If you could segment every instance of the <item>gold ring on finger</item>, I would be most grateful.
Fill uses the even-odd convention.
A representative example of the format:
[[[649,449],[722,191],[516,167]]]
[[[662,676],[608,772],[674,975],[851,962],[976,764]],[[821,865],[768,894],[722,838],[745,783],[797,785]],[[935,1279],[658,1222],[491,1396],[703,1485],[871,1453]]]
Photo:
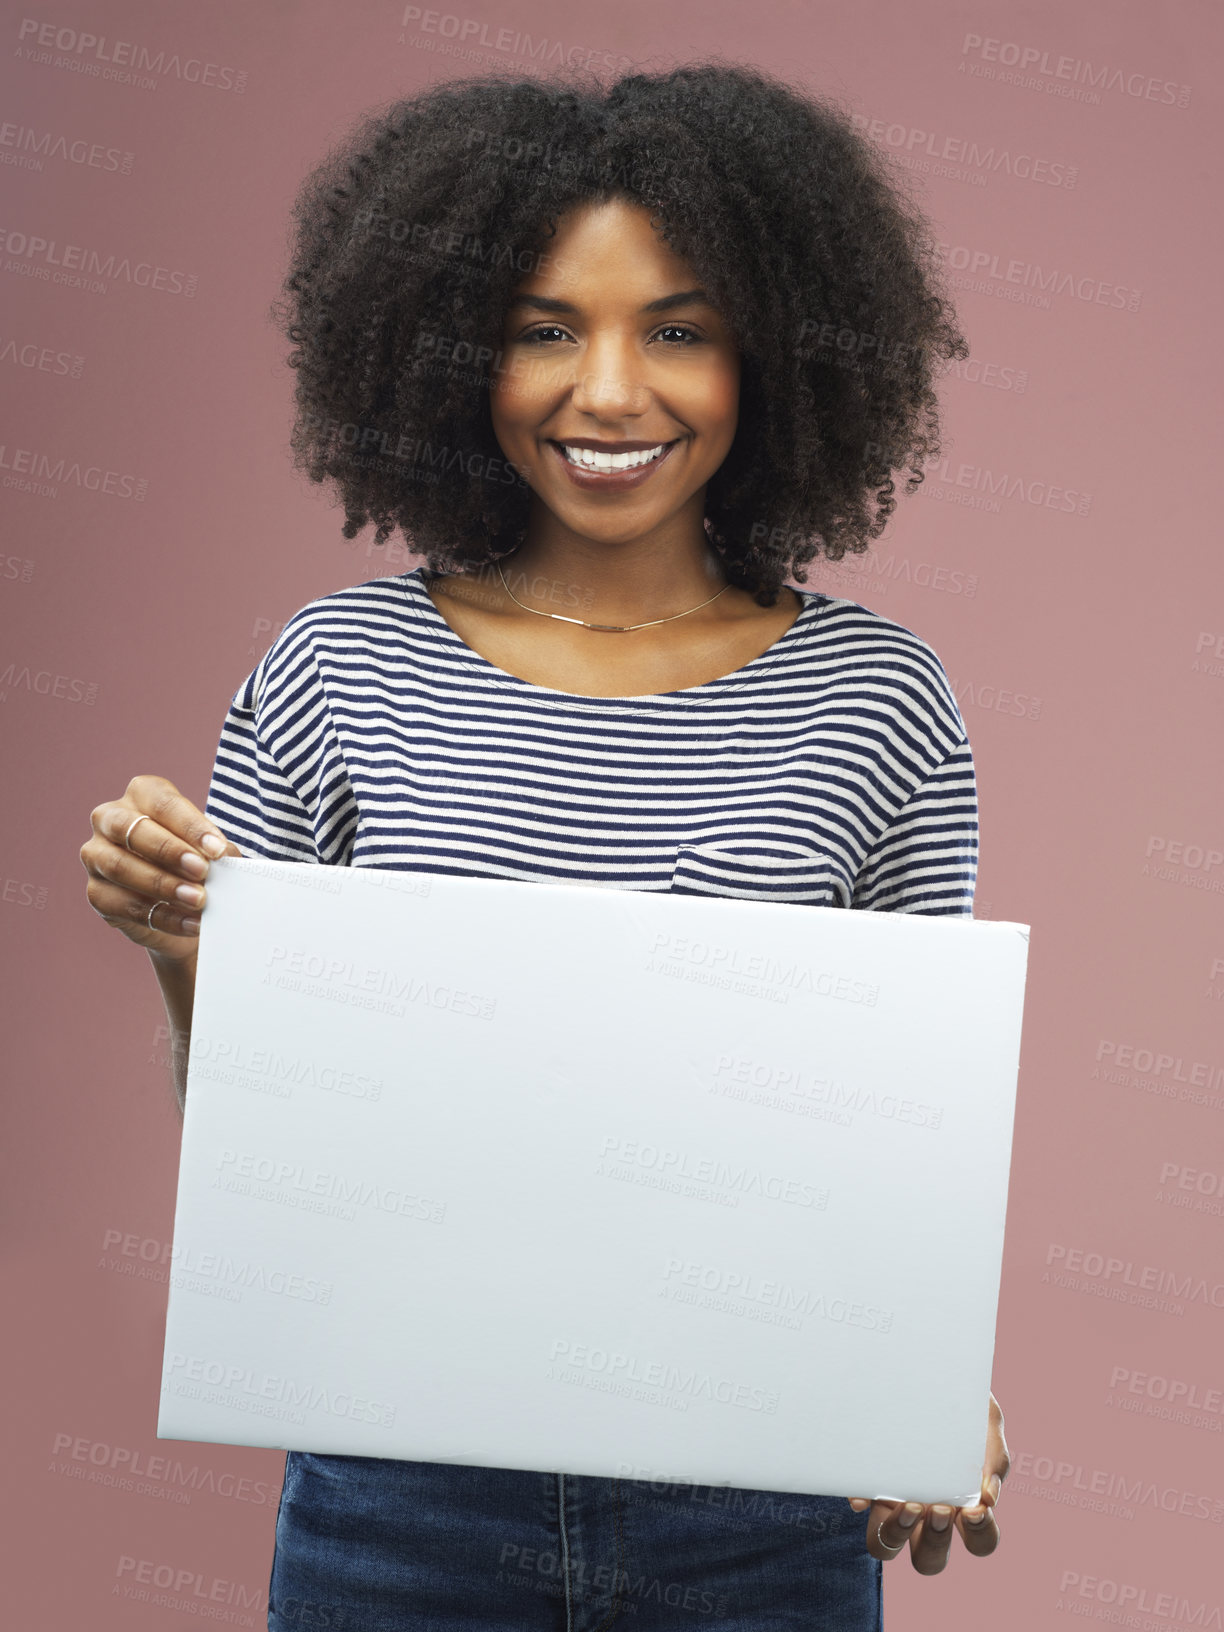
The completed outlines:
[[[904,1541],[895,1547],[882,1541],[882,1524],[886,1521],[882,1519],[877,1529],[877,1533],[876,1540],[878,1545],[891,1553],[896,1553],[903,1549],[906,1543]]]
[[[129,825],[126,830],[123,840],[124,846],[130,850],[131,848],[129,841],[131,833],[140,820],[149,819],[146,815],[142,813],[135,818]]]

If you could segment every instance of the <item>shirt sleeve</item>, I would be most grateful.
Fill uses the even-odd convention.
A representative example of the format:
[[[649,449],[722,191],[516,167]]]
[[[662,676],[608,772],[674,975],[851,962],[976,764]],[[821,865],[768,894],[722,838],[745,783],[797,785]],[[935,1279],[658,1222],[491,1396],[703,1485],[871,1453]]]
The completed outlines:
[[[908,912],[936,916],[972,916],[978,864],[978,804],[974,761],[967,735],[963,736],[914,790],[868,852],[854,884],[851,907],[867,910]]]
[[[233,698],[224,719],[207,799],[204,810],[244,854],[271,860],[320,863],[311,813],[261,732],[256,719],[256,709],[266,675],[270,652],[244,681]]]

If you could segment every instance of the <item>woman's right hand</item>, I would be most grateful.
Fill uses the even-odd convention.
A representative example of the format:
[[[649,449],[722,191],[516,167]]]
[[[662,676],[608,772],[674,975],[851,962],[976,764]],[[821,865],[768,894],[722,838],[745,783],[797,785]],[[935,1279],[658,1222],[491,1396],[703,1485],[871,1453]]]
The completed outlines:
[[[198,950],[199,916],[206,902],[203,882],[208,873],[208,857],[242,852],[166,778],[147,775],[133,777],[121,799],[98,805],[91,813],[93,834],[79,852],[88,875],[88,902],[104,921],[153,954],[176,961],[193,960]]]

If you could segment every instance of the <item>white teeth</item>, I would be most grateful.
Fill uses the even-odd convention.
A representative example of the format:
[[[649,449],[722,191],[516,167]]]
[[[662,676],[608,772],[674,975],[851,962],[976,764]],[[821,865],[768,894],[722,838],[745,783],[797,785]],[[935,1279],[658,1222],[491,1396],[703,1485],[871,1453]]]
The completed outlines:
[[[650,462],[659,457],[667,445],[662,443],[651,449],[619,454],[598,453],[594,450],[562,444],[565,455],[570,462],[589,469],[604,471],[628,470]]]

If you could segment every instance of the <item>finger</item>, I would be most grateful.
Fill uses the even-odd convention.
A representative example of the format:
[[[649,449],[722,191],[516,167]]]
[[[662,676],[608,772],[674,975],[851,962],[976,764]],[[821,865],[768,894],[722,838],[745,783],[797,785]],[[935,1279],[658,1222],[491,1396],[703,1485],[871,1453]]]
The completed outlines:
[[[987,1448],[983,1469],[983,1499],[989,1506],[992,1498],[997,1503],[1003,1481],[1008,1475],[1011,1461],[1005,1438],[1003,1415],[996,1397],[991,1392],[989,1399]]]
[[[1000,1531],[993,1509],[986,1507],[960,1509],[956,1518],[956,1525],[960,1532],[966,1549],[972,1556],[987,1556],[995,1551],[1000,1541]]]
[[[192,914],[198,913],[205,905],[206,893],[202,883],[181,873],[166,871],[154,861],[146,859],[105,838],[94,838],[81,847],[81,860],[93,879],[116,886],[131,893],[146,915],[153,902],[161,900]],[[113,912],[112,897],[106,896],[107,912]],[[99,903],[90,891],[90,902],[98,911]],[[155,834],[150,842],[158,843]]]
[[[911,1561],[915,1570],[924,1575],[933,1575],[941,1572],[947,1565],[951,1542],[955,1532],[953,1522],[954,1508],[947,1504],[934,1504],[927,1510],[913,1532],[915,1538],[911,1550]]]
[[[162,810],[168,822],[181,824],[178,831],[126,799],[97,806],[90,815],[96,839],[127,855],[143,857],[164,871],[173,871],[179,880],[186,879],[199,884],[208,873],[209,859],[201,850],[214,851],[218,854],[242,854],[212,823],[203,831],[198,822],[179,809]],[[186,811],[195,811],[189,801],[178,799]]]
[[[181,793],[173,783],[162,777],[148,775],[134,777],[129,783],[123,803],[132,806],[132,815],[142,814],[151,819],[140,823],[132,834],[131,844],[145,854],[151,853],[148,849],[147,830],[152,823],[205,857],[240,853],[213,821]],[[123,835],[109,834],[111,838],[123,843]]]
[[[848,1498],[849,1504],[855,1512],[862,1512],[872,1505],[870,1499],[866,1498]]]
[[[155,949],[175,938],[198,940],[199,913],[181,903],[155,902],[116,885],[91,877],[87,890],[89,905],[112,927],[119,928],[137,943]]]
[[[918,1503],[890,1504],[876,1503],[868,1523],[867,1548],[872,1555],[886,1562],[899,1556],[906,1542],[911,1538],[923,1514],[923,1505]]]

